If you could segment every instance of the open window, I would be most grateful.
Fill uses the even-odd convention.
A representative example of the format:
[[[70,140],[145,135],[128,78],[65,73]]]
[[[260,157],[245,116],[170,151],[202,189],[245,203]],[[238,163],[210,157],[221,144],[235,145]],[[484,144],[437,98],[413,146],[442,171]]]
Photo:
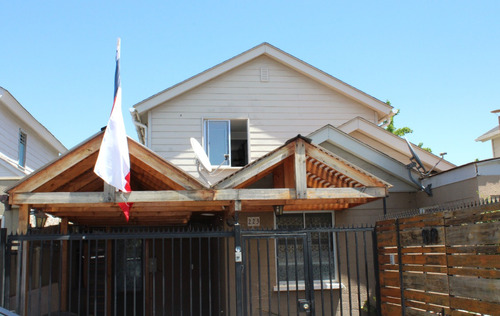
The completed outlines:
[[[242,167],[248,164],[248,127],[247,120],[243,119],[236,119],[232,120],[204,120],[204,143],[206,152],[212,165],[218,165],[224,161],[223,165],[234,167]]]

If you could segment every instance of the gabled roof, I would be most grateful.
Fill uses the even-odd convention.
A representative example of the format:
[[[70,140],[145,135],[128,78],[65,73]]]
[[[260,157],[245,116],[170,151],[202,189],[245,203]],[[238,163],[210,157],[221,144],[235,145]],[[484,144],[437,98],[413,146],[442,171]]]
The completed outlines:
[[[357,139],[331,125],[325,125],[307,136],[314,143],[319,145],[326,142],[338,147],[351,154],[382,170],[388,174],[416,189],[419,189],[411,179],[408,174],[408,170],[405,164]],[[418,178],[418,173],[414,171],[414,179]]]
[[[100,132],[91,138],[85,141],[47,165],[26,177],[8,190],[11,204],[16,204],[16,199],[19,194],[34,193],[63,193],[67,195],[94,192],[104,192],[104,182],[93,171],[104,132]],[[197,190],[206,188],[203,184],[193,177],[174,166],[147,148],[128,138],[131,167],[131,186],[133,191]],[[86,204],[86,212],[80,211],[81,205],[72,204],[71,208],[65,207],[58,208],[52,207],[48,213],[61,217],[66,217],[75,222],[83,223],[102,220],[107,224],[116,222],[124,224],[120,208],[115,203],[104,207],[100,206],[93,208],[91,204]],[[156,209],[153,205],[146,210],[139,205],[135,205],[131,211],[131,220],[138,222],[138,217],[145,216]],[[185,214],[175,213],[187,221],[191,213],[187,211]],[[160,217],[155,217],[155,221],[161,221]]]
[[[188,91],[243,64],[261,56],[267,56],[338,92],[350,98],[355,100],[377,112],[380,120],[392,113],[392,107],[385,103],[357,89],[334,77],[281,50],[268,43],[263,43],[255,47],[184,81],[160,92],[138,103],[134,106],[140,114],[148,111],[155,107]]]
[[[0,88],[0,102],[12,113],[28,126],[29,126],[46,142],[60,153],[63,153],[67,151],[66,147],[45,127],[30,114],[12,95],[9,91],[1,87]]]
[[[411,154],[404,139],[387,131],[383,128],[360,117],[356,117],[340,126],[337,128],[348,134],[351,134],[355,132],[359,132],[365,135],[379,143],[388,147],[406,157],[404,161],[396,157],[395,158],[407,165],[410,161]],[[426,168],[431,169],[441,158],[414,145],[413,147]],[[435,171],[439,172],[447,170],[455,167],[455,165],[443,159],[435,168]]]
[[[284,203],[284,211],[299,210],[342,210],[383,197],[387,194],[387,189],[392,185],[351,164],[343,159],[311,143],[311,140],[300,135],[288,141],[282,146],[276,149],[229,176],[221,180],[212,186],[215,189],[222,189],[233,188],[237,189],[258,187],[259,181],[272,174],[274,188],[294,188],[297,200]],[[309,200],[315,200],[315,194],[323,194],[331,198],[319,201],[312,205]]]
[[[500,137],[500,125],[493,128],[487,132],[477,138],[475,141],[479,141],[483,142],[494,139],[495,138]]]

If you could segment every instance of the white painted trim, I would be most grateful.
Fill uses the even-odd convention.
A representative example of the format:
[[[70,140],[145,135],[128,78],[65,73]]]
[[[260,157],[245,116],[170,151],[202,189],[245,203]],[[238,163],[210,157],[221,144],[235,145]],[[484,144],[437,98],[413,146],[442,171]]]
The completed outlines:
[[[340,126],[337,128],[346,133],[350,134],[356,131],[360,132],[383,144],[408,157],[408,164],[411,154],[405,140],[362,118],[357,117]],[[435,165],[441,158],[422,149],[417,146],[413,146],[423,163],[431,167]],[[448,170],[456,167],[455,165],[443,159],[436,167],[435,170],[439,172]]]
[[[359,102],[377,112],[377,116],[382,120],[392,113],[392,106],[385,103],[312,66],[297,58],[267,43],[263,43],[253,48],[219,64],[178,84],[164,90],[134,105],[140,114],[141,113],[148,111],[157,106],[235,68],[243,64],[260,56],[265,55],[334,90],[346,96]]]
[[[49,132],[47,128],[40,123],[15,99],[9,91],[0,87],[0,102],[4,104],[6,108],[28,126],[53,148],[59,152],[59,153],[63,153],[67,151],[66,147],[51,133]]]
[[[377,150],[334,127],[330,125],[326,125],[320,129],[308,135],[307,137],[312,139],[312,142],[318,145],[324,142],[328,142],[358,157],[383,170],[389,174],[409,185],[416,188],[416,186],[413,181],[409,178],[408,171],[405,165],[397,160]],[[418,178],[418,174],[414,172],[414,178]]]

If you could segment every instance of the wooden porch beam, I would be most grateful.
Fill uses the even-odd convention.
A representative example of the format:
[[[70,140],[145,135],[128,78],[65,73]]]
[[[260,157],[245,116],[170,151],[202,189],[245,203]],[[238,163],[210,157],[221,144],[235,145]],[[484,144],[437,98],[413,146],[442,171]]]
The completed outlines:
[[[233,189],[211,190],[169,191],[135,191],[128,193],[116,192],[116,203],[124,202],[137,203],[155,203],[182,202],[207,201],[262,200],[296,200],[296,190],[285,188],[283,189]],[[106,201],[103,192],[57,192],[43,193],[14,193],[11,197],[11,204],[18,205],[23,205],[27,204],[60,206],[69,205],[87,207],[91,205],[95,207],[102,206],[112,206],[113,204]],[[386,196],[386,187],[364,187],[360,188],[307,188],[305,199],[329,199],[372,198],[380,198]]]
[[[296,199],[303,199],[307,198],[307,182],[306,159],[306,152],[305,148],[306,144],[303,139],[298,139],[295,143],[295,161],[294,165],[295,169],[295,177]]]

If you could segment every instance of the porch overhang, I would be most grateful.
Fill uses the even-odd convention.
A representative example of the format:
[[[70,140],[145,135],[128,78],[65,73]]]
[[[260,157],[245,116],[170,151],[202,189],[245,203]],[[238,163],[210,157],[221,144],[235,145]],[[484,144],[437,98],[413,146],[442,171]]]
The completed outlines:
[[[324,210],[339,211],[370,202],[387,196],[389,184],[310,143],[307,139],[300,135],[275,150],[208,188],[191,176],[167,162],[152,152],[129,139],[129,144],[132,166],[132,193],[115,192],[103,189],[103,182],[92,172],[98,152],[101,136],[96,137],[59,160],[26,179],[9,190],[10,204],[23,206],[25,212],[32,208],[40,209],[52,215],[63,218],[76,224],[94,226],[139,225],[185,225],[195,216],[203,214],[226,216],[233,216],[236,210],[235,205],[238,200],[238,211],[251,212],[273,212],[276,206],[281,206],[284,211]],[[133,203],[130,213],[130,221],[126,222],[118,205],[123,202]]]

